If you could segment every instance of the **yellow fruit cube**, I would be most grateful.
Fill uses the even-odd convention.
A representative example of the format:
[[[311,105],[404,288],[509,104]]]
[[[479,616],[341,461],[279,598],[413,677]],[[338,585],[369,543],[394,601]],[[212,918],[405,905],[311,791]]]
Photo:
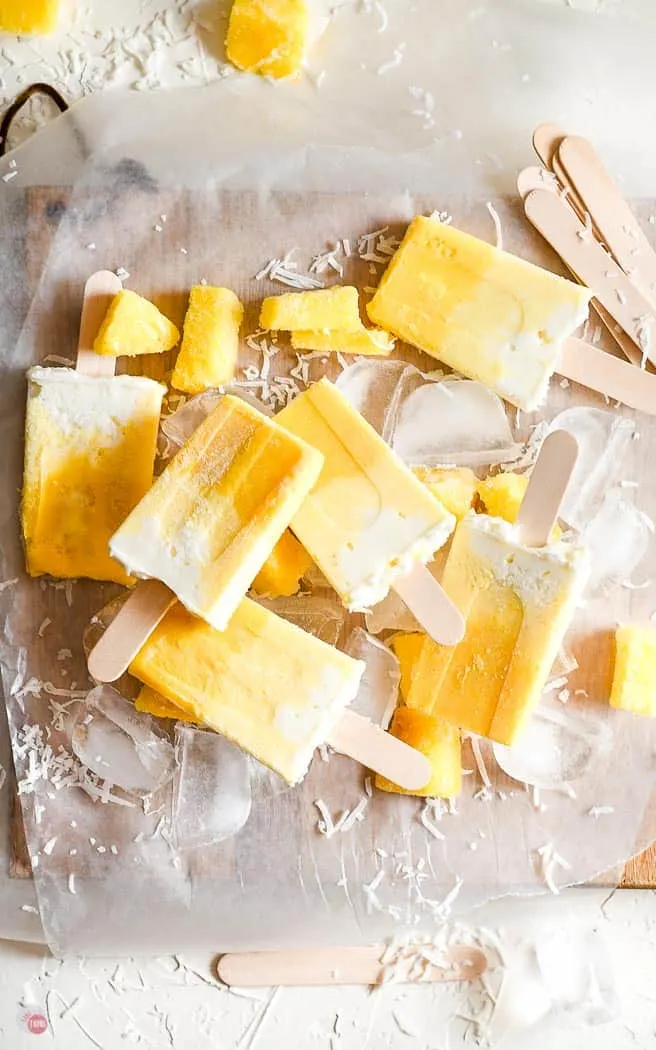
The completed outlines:
[[[392,649],[399,661],[401,674],[400,687],[400,694],[403,700],[407,699],[410,688],[413,670],[417,663],[425,637],[423,632],[407,633],[400,632],[388,639],[387,643]]]
[[[123,288],[113,299],[94,342],[94,351],[100,355],[111,356],[133,356],[168,352],[179,342],[179,332],[173,323],[158,310],[153,303],[132,291]]]
[[[176,389],[192,394],[229,383],[233,379],[237,363],[239,348],[239,330],[243,317],[244,309],[238,297],[228,288],[198,285],[191,288],[189,303],[184,322],[182,343],[170,383]]]
[[[656,626],[627,625],[617,629],[615,636],[615,661],[610,700],[610,706],[645,716],[656,716]]]
[[[307,34],[308,18],[306,0],[234,0],[231,11],[226,42],[227,56],[232,63],[242,70],[276,78],[280,78],[297,75],[301,69]]]
[[[0,0],[0,33],[33,34],[43,34],[51,32],[56,28],[60,0],[5,0]]]
[[[432,468],[421,466],[411,467],[415,474],[440,502],[459,520],[471,509],[478,481],[473,471],[468,468]]]
[[[294,595],[298,592],[301,579],[311,566],[312,560],[307,552],[288,528],[276,544],[272,552],[251,585],[251,589],[260,596],[271,598]]]
[[[432,767],[432,775],[427,785],[421,789],[410,791],[400,787],[381,775],[376,775],[375,786],[383,791],[427,797],[451,798],[459,795],[462,787],[461,744],[459,731],[455,726],[439,718],[402,706],[395,710],[389,730],[392,735],[418,750],[430,760]]]
[[[488,515],[501,518],[511,524],[515,523],[519,509],[528,485],[529,476],[510,473],[500,473],[477,483],[477,493],[483,505],[483,509]]]
[[[337,286],[332,288],[285,294],[265,298],[262,304],[259,323],[262,328],[292,331],[314,331],[324,329],[357,332],[363,327],[360,319],[357,288],[350,286]]]
[[[386,332],[380,329],[369,329],[362,326],[361,330],[351,332],[336,330],[298,331],[292,332],[291,344],[294,350],[323,351],[327,353],[336,352],[366,356],[388,356],[395,348],[395,339]]]
[[[143,685],[135,701],[135,710],[160,718],[165,718],[197,724],[201,724],[186,712],[179,708],[151,687]]]

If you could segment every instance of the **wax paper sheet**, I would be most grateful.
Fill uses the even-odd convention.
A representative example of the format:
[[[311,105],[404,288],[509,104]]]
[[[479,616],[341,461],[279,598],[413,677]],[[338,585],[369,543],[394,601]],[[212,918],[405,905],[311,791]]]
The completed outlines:
[[[191,803],[176,777],[146,800],[128,796],[79,765],[70,741],[90,688],[83,654],[83,630],[94,612],[121,592],[115,585],[28,579],[24,573],[18,519],[26,367],[38,360],[56,365],[73,358],[83,283],[91,271],[107,266],[181,322],[189,286],[201,280],[233,287],[246,301],[240,392],[272,407],[293,386],[354,363],[305,361],[255,335],[261,296],[286,289],[271,276],[311,273],[313,258],[341,244],[334,261],[314,263],[314,278],[328,285],[343,277],[369,293],[411,215],[436,209],[464,228],[493,241],[497,212],[505,246],[559,270],[559,264],[524,223],[513,186],[517,168],[532,162],[529,133],[546,118],[593,138],[634,198],[649,233],[656,154],[644,131],[653,126],[656,97],[648,24],[617,10],[595,15],[553,3],[388,2],[342,4],[323,26],[301,83],[274,85],[234,74],[212,88],[148,96],[112,92],[77,106],[2,164],[0,188],[2,382],[0,386],[3,673],[12,742],[44,931],[55,952],[116,953],[200,946],[224,949],[367,942],[410,927],[430,931],[449,914],[491,897],[584,881],[637,852],[655,836],[649,810],[656,732],[650,722],[614,714],[607,708],[612,630],[618,620],[647,618],[656,607],[651,519],[656,518],[656,492],[649,469],[656,435],[653,422],[554,381],[546,410],[532,417],[508,412],[513,446],[541,433],[562,410],[572,406],[601,408],[636,424],[590,500],[585,527],[596,517],[596,557],[602,561],[609,536],[629,528],[642,554],[625,587],[626,563],[602,564],[595,589],[577,615],[539,723],[568,759],[567,775],[528,789],[502,772],[486,743],[466,744],[464,797],[444,811],[414,799],[372,793],[364,771],[343,756],[316,757],[306,782],[291,790],[253,766],[245,823],[228,838],[195,847],[175,833],[176,814]],[[344,645],[355,623],[343,622],[335,599],[315,574],[304,602],[283,611]],[[401,346],[398,357],[413,365],[409,389],[438,380],[435,361]],[[169,727],[181,770],[193,759],[189,735]],[[143,359],[138,368],[160,377],[173,361]],[[363,17],[372,20],[366,49],[352,27]],[[377,414],[386,426],[386,396],[379,387]],[[165,424],[160,450],[170,452]],[[182,406],[170,397],[166,413]]]

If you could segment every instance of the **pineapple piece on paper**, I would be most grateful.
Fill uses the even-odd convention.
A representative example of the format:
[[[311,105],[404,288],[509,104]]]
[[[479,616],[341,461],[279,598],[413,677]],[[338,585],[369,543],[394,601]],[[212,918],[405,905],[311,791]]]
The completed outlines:
[[[94,342],[94,352],[104,356],[133,356],[168,352],[179,342],[179,332],[173,323],[159,311],[154,304],[131,290],[122,289],[113,299]]]

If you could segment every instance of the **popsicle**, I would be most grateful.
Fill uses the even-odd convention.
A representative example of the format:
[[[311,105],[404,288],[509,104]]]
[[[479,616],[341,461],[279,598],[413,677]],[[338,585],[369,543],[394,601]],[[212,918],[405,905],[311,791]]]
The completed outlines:
[[[246,598],[241,600],[225,631],[218,632],[176,602],[129,664],[131,673],[188,715],[229,738],[293,784],[304,777],[317,745],[326,742],[381,772],[392,770],[412,787],[423,787],[430,775],[430,765],[421,754],[345,708],[354,699],[365,666]]]
[[[128,584],[130,579],[120,562],[109,555],[108,543],[112,533],[151,487],[161,402],[166,388],[149,378],[124,375],[114,377],[114,360],[100,358],[90,349],[108,299],[121,284],[113,273],[99,271],[86,284],[76,369],[34,366],[28,373],[24,480],[21,512],[27,571],[33,576],[47,574],[64,578],[85,577]]]
[[[461,728],[510,746],[515,742],[537,701],[586,583],[590,565],[586,549],[576,540],[547,541],[576,458],[576,441],[562,431],[558,441],[554,432],[544,442],[515,525],[487,515],[470,513],[458,524],[444,572],[442,585],[466,617],[466,635],[458,646],[448,649],[426,638],[411,677],[407,706],[447,720]]]
[[[380,774],[375,777],[375,786],[380,790],[393,793],[410,794],[426,797],[450,798],[460,795],[462,786],[461,743],[459,730],[456,726],[442,718],[426,714],[416,709],[400,705],[395,711],[389,729],[390,733],[418,750],[429,759],[432,770],[430,779],[422,788],[411,790],[401,787]]]
[[[424,566],[444,544],[453,530],[455,519],[401,461],[328,379],[321,379],[276,415],[277,422],[292,434],[313,444],[326,460],[316,485],[293,518],[292,529],[350,610],[366,610],[384,599],[392,585],[430,635],[450,644],[462,638],[463,624],[459,613]]]
[[[175,599],[219,630],[224,629],[242,598],[321,472],[323,457],[315,448],[291,434],[242,400],[227,394],[189,439],[110,540],[110,551],[131,573],[150,579],[136,590],[89,656],[89,671],[100,680],[116,680]]]

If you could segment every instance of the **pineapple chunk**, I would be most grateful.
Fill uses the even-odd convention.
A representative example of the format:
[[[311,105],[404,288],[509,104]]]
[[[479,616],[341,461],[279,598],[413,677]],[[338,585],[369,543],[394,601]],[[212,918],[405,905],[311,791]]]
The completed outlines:
[[[306,0],[234,0],[231,11],[226,42],[226,49],[229,60],[241,70],[275,78],[297,76],[301,68],[306,41],[308,21]]]
[[[243,306],[234,292],[226,288],[198,285],[191,288],[188,310],[185,317],[182,343],[170,383],[174,388],[192,394],[229,383],[234,377],[239,349],[239,330],[243,317]]]
[[[461,752],[460,734],[456,727],[442,719],[402,706],[397,708],[393,716],[389,731],[394,736],[420,751],[431,761],[432,774],[428,783],[421,789],[410,791],[400,787],[381,775],[376,775],[375,786],[383,791],[427,797],[451,798],[460,794],[462,785]]]
[[[123,289],[113,298],[94,343],[94,351],[98,354],[106,356],[132,356],[168,352],[179,342],[179,333],[175,325],[158,310],[153,303],[132,291]]]
[[[202,724],[186,712],[179,708],[151,687],[143,685],[135,701],[135,709],[140,712],[147,713],[159,718],[165,718],[197,724]]]
[[[22,35],[41,34],[51,33],[56,27],[58,12],[60,7],[59,0],[14,0],[0,0],[0,33],[13,33]]]
[[[484,506],[484,510],[488,515],[501,518],[511,524],[515,523],[520,506],[528,485],[529,476],[510,473],[500,473],[496,475],[478,483],[477,493]]]
[[[610,706],[645,716],[656,716],[656,626],[627,625],[617,629],[615,636],[615,661],[610,700]]]
[[[363,326],[359,315],[358,292],[356,288],[351,286],[338,286],[333,288],[291,293],[265,298],[262,304],[260,316],[260,326],[265,329],[280,329],[290,331],[314,331],[324,329],[348,332],[358,332]]]
[[[382,329],[369,329],[362,326],[361,330],[355,331],[326,330],[310,331],[292,331],[291,345],[294,350],[324,351],[327,353],[338,352],[368,356],[388,356],[395,348],[395,339]]]
[[[478,481],[473,471],[468,468],[430,468],[422,466],[414,466],[413,472],[442,504],[448,510],[459,520],[471,509]]]
[[[407,699],[410,688],[413,670],[417,663],[425,637],[423,632],[407,633],[400,632],[388,639],[387,643],[392,649],[399,661],[401,674],[400,685],[400,694],[403,700]]]
[[[298,592],[301,578],[311,566],[313,560],[288,528],[277,542],[270,555],[251,585],[251,589],[260,596],[271,598],[294,595]]]

